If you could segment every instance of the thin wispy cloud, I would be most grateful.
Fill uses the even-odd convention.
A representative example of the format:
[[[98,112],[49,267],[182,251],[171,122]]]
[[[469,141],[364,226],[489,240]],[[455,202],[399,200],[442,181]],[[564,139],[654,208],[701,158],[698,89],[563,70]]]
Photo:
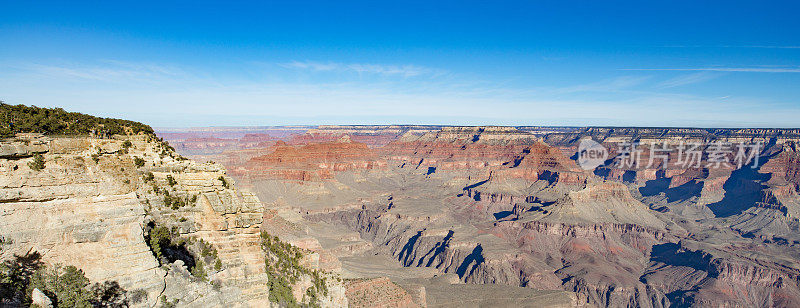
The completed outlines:
[[[135,80],[145,80],[164,77],[186,75],[186,73],[176,68],[167,66],[145,63],[137,63],[113,60],[101,60],[100,64],[92,65],[23,63],[5,64],[0,63],[0,67],[8,69],[37,75],[43,78],[63,78],[75,81],[90,81],[119,82]]]
[[[800,67],[749,67],[706,67],[704,68],[638,68],[618,69],[622,71],[698,71],[721,72],[743,72],[766,73],[800,73]]]
[[[362,74],[372,74],[389,76],[412,77],[426,75],[441,75],[443,71],[415,65],[394,65],[376,64],[354,63],[317,62],[313,61],[293,61],[286,63],[279,63],[278,65],[285,68],[307,70],[322,72],[330,71],[347,72]]]
[[[555,94],[562,94],[588,92],[617,92],[635,87],[644,83],[652,77],[649,76],[623,76],[615,78],[609,79],[596,82],[579,85],[563,87],[551,90]]]
[[[287,63],[279,63],[278,65],[285,68],[298,69],[306,69],[316,71],[331,71],[343,68],[342,67],[341,64],[335,63],[325,63],[306,61],[302,62],[298,61],[294,61]]]
[[[209,68],[177,66],[171,64],[124,62],[106,60],[87,63],[0,63],[0,99],[13,103],[57,105],[72,110],[108,116],[131,118],[162,126],[189,125],[231,125],[276,123],[291,124],[338,123],[395,123],[400,122],[521,125],[549,123],[565,125],[608,124],[646,125],[657,118],[660,124],[688,125],[725,118],[742,125],[759,121],[771,121],[772,125],[793,126],[800,107],[792,105],[769,105],[760,98],[705,96],[650,91],[649,86],[667,88],[701,82],[721,73],[695,72],[658,83],[653,81],[659,74],[638,75],[634,74],[564,85],[538,86],[479,80],[449,72],[445,78],[405,78],[406,74],[427,74],[383,65],[364,65],[333,63],[295,62],[287,64],[289,68],[316,71],[340,71],[355,74],[375,74],[374,78],[347,79],[337,75],[310,81],[286,76],[286,71],[272,64],[258,69],[259,77],[241,78],[214,74]],[[115,109],[111,114],[106,108],[113,105]],[[755,105],[761,106],[759,110],[747,109]],[[382,76],[398,76],[402,78],[379,78]]]
[[[800,46],[781,46],[763,45],[752,45],[748,46],[730,46],[732,47],[751,48],[756,48],[775,49],[800,49]]]
[[[665,45],[660,47],[669,48],[744,48],[767,49],[800,49],[800,46],[790,45]]]
[[[686,75],[675,77],[668,80],[662,82],[657,85],[657,88],[671,88],[688,85],[695,84],[707,81],[714,79],[720,76],[722,74],[706,71],[701,71],[703,72],[694,73]]]
[[[153,75],[157,74],[166,75],[176,75],[185,74],[186,72],[179,68],[173,66],[150,63],[128,62],[129,61],[112,60],[106,59],[108,60],[100,60],[101,63],[106,63],[110,65],[136,72],[142,74]]]

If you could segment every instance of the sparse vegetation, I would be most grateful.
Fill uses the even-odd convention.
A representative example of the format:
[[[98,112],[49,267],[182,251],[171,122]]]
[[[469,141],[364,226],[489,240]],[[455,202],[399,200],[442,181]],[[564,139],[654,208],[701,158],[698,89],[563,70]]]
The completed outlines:
[[[33,161],[28,163],[28,165],[31,169],[35,171],[39,171],[45,168],[45,161],[44,157],[40,153],[36,153],[33,157]]]
[[[169,186],[174,186],[178,183],[177,182],[171,175],[167,175],[166,178],[167,182]]]
[[[189,250],[187,246],[188,242],[179,235],[177,228],[169,228],[157,225],[152,222],[146,228],[146,234],[145,238],[152,252],[161,265],[166,265],[181,259],[187,268],[193,275],[198,274],[205,274],[205,270],[201,272],[195,269],[197,265],[194,257]]]
[[[42,108],[34,106],[16,105],[11,105],[0,102],[0,137],[4,138],[11,137],[17,133],[42,133],[48,135],[88,135],[93,133],[109,135],[120,134],[140,134],[155,135],[153,130],[150,126],[134,121],[97,117],[75,112],[68,112],[60,108]]]
[[[170,245],[172,245],[172,239],[176,232],[175,230],[171,230],[163,226],[157,226],[153,225],[148,228],[148,232],[146,236],[147,243],[148,243],[157,260],[161,261],[166,259],[165,256],[165,250],[169,248]]]
[[[154,255],[159,261],[161,265],[166,265],[174,262],[178,260],[182,260],[192,276],[200,280],[208,281],[208,272],[205,265],[215,263],[214,270],[221,271],[222,265],[217,255],[217,251],[209,244],[201,240],[197,241],[193,238],[182,238],[175,227],[169,228],[150,223],[146,230],[147,232],[145,238]],[[215,265],[219,262],[219,266]]]
[[[266,232],[261,232],[261,243],[262,247],[266,253],[265,268],[268,275],[268,286],[270,291],[269,300],[284,306],[291,307],[310,306],[319,306],[319,299],[320,295],[327,296],[328,292],[326,280],[318,270],[312,270],[300,265],[303,255],[299,248],[280,240],[277,236],[273,236]],[[292,286],[300,280],[301,275],[309,275],[313,282],[312,286],[307,289],[302,303],[297,302],[292,293]]]
[[[140,168],[144,166],[145,164],[145,160],[143,158],[137,157],[135,155],[134,159],[134,163],[137,168]]]
[[[174,299],[173,301],[169,301],[165,295],[162,295],[161,300],[161,308],[176,308],[179,301],[179,299]]]
[[[145,182],[152,182],[152,189],[154,194],[159,195],[163,195],[163,200],[164,206],[172,209],[176,210],[185,206],[194,206],[197,201],[197,195],[188,196],[184,196],[176,195],[171,194],[168,188],[162,188],[157,185],[153,180],[154,176],[148,172],[143,178]],[[167,176],[168,182],[175,181],[171,176]]]
[[[174,210],[176,210],[187,205],[186,201],[182,198],[177,196],[173,196],[166,194],[163,198],[165,206],[170,208]]]
[[[213,262],[215,271],[220,271],[222,268],[222,264],[220,259],[219,259],[217,250],[213,246],[202,239],[198,240],[198,245],[200,249],[200,253],[205,263],[210,264]]]
[[[207,280],[207,273],[205,270],[204,266],[204,262],[200,259],[191,270],[191,275],[198,279],[203,280]]]
[[[90,302],[91,298],[91,292],[88,288],[89,282],[82,271],[73,266],[60,267],[56,266],[53,268],[42,268],[33,275],[30,285],[28,289],[38,288],[52,299],[57,299],[57,306],[68,307],[92,307]]]
[[[223,187],[227,189],[229,188],[229,185],[224,176],[221,176],[218,178],[221,182]]]
[[[5,261],[0,266],[0,303],[18,302],[26,306],[31,306],[31,293],[35,287],[48,296],[56,307],[126,307],[139,300],[144,296],[137,296],[135,301],[128,300],[127,291],[120,287],[118,283],[113,281],[91,284],[82,271],[74,266],[65,266],[57,265],[50,267],[46,266],[41,260],[41,255],[35,251],[22,256],[16,255],[13,259]]]

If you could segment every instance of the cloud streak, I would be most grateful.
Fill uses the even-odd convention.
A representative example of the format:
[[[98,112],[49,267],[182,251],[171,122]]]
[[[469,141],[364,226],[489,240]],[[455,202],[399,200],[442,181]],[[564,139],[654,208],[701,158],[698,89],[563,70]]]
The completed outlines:
[[[657,87],[662,89],[671,88],[688,85],[699,83],[711,80],[717,78],[722,74],[705,71],[700,72],[676,77],[662,82],[657,85]]]
[[[622,76],[614,78],[586,84],[564,87],[556,89],[552,91],[555,94],[583,93],[588,92],[616,92],[626,90],[642,84],[651,78],[648,76]]]
[[[8,64],[4,65],[0,64],[0,67],[37,75],[44,78],[64,78],[69,80],[73,80],[111,82],[125,82],[135,80],[145,80],[186,75],[186,73],[173,67],[144,63],[137,63],[113,60],[103,60],[101,65],[89,65],[41,64],[36,63],[20,64]]]
[[[666,45],[660,47],[669,48],[742,48],[765,49],[800,49],[800,46],[788,45],[711,45],[713,46],[705,45]]]
[[[704,68],[640,68],[618,69],[622,71],[696,71],[719,72],[743,72],[766,73],[800,73],[800,67],[785,67],[781,68],[773,67],[753,67],[749,68],[745,67],[708,67]]]
[[[415,65],[394,65],[376,64],[354,63],[314,62],[316,61],[293,61],[286,63],[279,63],[278,65],[284,68],[306,70],[321,72],[335,71],[338,72],[348,72],[362,74],[371,74],[388,76],[413,77],[427,75],[441,75],[443,71]]]

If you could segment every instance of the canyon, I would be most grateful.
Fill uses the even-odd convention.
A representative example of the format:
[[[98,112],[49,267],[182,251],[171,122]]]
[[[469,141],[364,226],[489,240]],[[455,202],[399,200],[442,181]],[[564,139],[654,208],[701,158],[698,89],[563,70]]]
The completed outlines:
[[[412,297],[401,301],[436,306],[483,305],[638,307],[792,307],[800,305],[800,264],[798,154],[799,129],[751,129],[403,126],[389,126],[321,126],[274,136],[272,142],[255,146],[238,146],[200,153],[182,152],[190,158],[219,162],[239,186],[251,192],[279,217],[297,226],[297,242],[319,252],[320,266],[352,279],[377,279],[394,283]],[[593,140],[608,150],[608,158],[596,167],[585,169],[577,163],[582,141]],[[167,141],[189,147],[203,147],[203,138],[217,138],[212,129]],[[735,164],[735,143],[759,144],[750,160],[741,165]],[[677,147],[698,143],[697,164],[681,164]],[[625,164],[625,146],[638,145],[637,157],[642,164]],[[731,150],[721,154],[729,164],[717,164],[721,156],[712,153],[716,144],[727,144]],[[667,154],[655,150],[660,147],[670,149]]]
[[[124,122],[126,134],[51,135],[21,132],[0,142],[0,233],[4,272],[14,261],[35,258],[50,267],[73,266],[90,282],[118,284],[127,306],[232,307],[301,306],[340,307],[451,307],[478,306],[575,307],[790,307],[800,306],[800,224],[799,129],[735,129],[401,126],[313,126],[171,129],[149,133],[149,127]],[[49,289],[1,297],[2,305],[19,306],[31,301],[61,300]],[[582,161],[588,143],[608,151],[596,166],[587,167]],[[745,161],[734,147],[739,143],[754,145]],[[696,161],[686,164],[686,144],[695,146]],[[721,143],[730,146],[730,151],[714,152]],[[640,163],[625,161],[635,156]]]

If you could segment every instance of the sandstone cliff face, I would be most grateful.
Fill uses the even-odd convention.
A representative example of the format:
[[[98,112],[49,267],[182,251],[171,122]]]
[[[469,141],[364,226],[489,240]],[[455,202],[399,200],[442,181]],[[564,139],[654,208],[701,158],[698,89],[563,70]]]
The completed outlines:
[[[34,251],[40,252],[47,263],[74,265],[83,270],[91,281],[116,281],[127,290],[141,290],[147,293],[145,300],[136,305],[152,307],[158,304],[163,295],[170,301],[178,300],[179,306],[201,307],[238,306],[262,307],[271,305],[264,266],[264,253],[260,245],[260,235],[265,209],[255,195],[237,190],[221,166],[212,163],[200,164],[184,159],[164,149],[161,144],[149,141],[147,137],[130,137],[122,139],[54,138],[29,135],[0,146],[3,150],[0,160],[0,234],[11,243],[3,248],[3,257]],[[209,243],[219,258],[219,269],[206,263],[207,279],[198,279],[181,260],[161,267],[146,242],[145,228],[152,222],[176,230],[181,238]],[[343,285],[329,279],[329,294],[321,299],[321,305],[329,307],[347,306]],[[34,153],[42,153],[46,167],[37,171],[28,166]],[[196,200],[178,206],[166,204],[168,200],[190,200]]]
[[[147,305],[152,306],[157,303],[157,295],[164,287],[165,270],[160,269],[144,239],[145,210],[136,195],[136,182],[138,178],[132,158],[111,154],[121,149],[121,141],[92,139],[52,139],[30,135],[19,142],[13,142],[15,151],[6,153],[1,161],[0,189],[2,217],[0,221],[0,233],[12,243],[3,250],[4,257],[34,251],[40,252],[45,262],[76,265],[83,270],[91,281],[117,280],[122,287],[131,290],[142,289],[153,295],[147,298]],[[29,155],[35,153],[44,153],[46,167],[40,171],[32,170],[27,163],[34,159]],[[97,162],[92,161],[91,154],[103,153]]]

